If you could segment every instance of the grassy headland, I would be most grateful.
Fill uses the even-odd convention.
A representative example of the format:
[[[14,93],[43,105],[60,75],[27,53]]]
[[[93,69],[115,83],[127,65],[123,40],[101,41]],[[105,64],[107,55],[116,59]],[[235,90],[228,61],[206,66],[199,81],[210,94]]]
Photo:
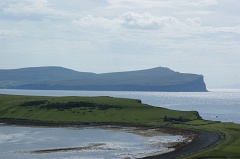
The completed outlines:
[[[32,120],[42,122],[69,123],[73,122],[86,123],[117,123],[135,125],[139,125],[162,126],[167,124],[167,122],[164,122],[164,118],[171,120],[178,119],[182,120],[191,121],[199,119],[198,113],[194,111],[176,111],[163,108],[159,108],[150,106],[145,104],[142,104],[140,100],[118,98],[114,98],[105,96],[99,97],[50,97],[28,96],[4,95],[0,95],[0,119],[17,119]]]
[[[155,107],[146,104],[142,104],[140,100],[106,97],[108,96],[96,97],[54,97],[32,96],[6,95],[0,95],[0,122],[18,123],[22,124],[31,122],[37,125],[51,124],[62,124],[66,125],[77,124],[109,124],[132,125],[148,126],[159,127],[163,126],[173,128],[180,128],[200,130],[208,130],[216,132],[221,136],[221,141],[217,144],[193,154],[182,157],[186,158],[240,158],[240,125],[231,123],[222,123],[202,120],[196,111],[178,111]]]

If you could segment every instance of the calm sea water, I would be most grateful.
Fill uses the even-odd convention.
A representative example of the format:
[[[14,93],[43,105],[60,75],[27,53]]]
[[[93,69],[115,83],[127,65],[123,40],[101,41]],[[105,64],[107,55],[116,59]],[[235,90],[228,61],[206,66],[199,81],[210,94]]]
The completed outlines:
[[[54,128],[32,127],[8,126],[1,125],[0,128],[0,159],[50,159],[54,158],[59,159],[82,159],[86,158],[97,159],[113,159],[143,157],[156,152],[166,152],[174,150],[172,149],[168,149],[165,144],[169,142],[174,142],[182,140],[184,139],[180,136],[163,134],[158,132],[148,132],[148,136],[140,135],[136,134],[136,131],[127,129],[123,130],[96,128]],[[82,147],[82,149],[71,151],[63,151],[47,153],[34,153],[31,151],[62,148],[72,148],[74,147]]]
[[[229,122],[240,123],[240,90],[238,89],[232,90],[234,89],[220,89],[210,90],[210,92],[147,92],[115,91],[76,91],[42,90],[14,90],[0,89],[0,93],[3,94],[29,95],[50,96],[107,96],[128,98],[139,99],[144,103],[159,107],[163,107],[171,109],[182,110],[193,110],[198,111],[201,116],[205,119],[218,121]]]

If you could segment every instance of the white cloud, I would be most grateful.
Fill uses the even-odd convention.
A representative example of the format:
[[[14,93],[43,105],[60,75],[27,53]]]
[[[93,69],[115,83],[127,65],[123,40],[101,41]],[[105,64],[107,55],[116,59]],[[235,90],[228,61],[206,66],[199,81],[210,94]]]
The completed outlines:
[[[138,29],[152,29],[171,28],[178,28],[181,23],[177,18],[169,16],[160,16],[162,17],[155,16],[149,13],[145,13],[141,14],[133,12],[127,12],[118,16],[117,18],[111,19],[104,17],[97,17],[92,15],[88,15],[81,18],[77,20],[74,20],[73,23],[80,26],[90,26],[107,27],[111,28],[112,27],[121,27],[127,29],[133,29],[131,28]]]
[[[3,13],[7,14],[11,14],[20,16],[24,15],[27,16],[31,16],[36,15],[51,18],[55,18],[70,17],[74,14],[63,10],[55,9],[53,8],[54,4],[52,4],[47,0],[23,0],[19,1],[13,0],[9,4],[4,8],[3,9]]]
[[[171,7],[171,3],[167,1],[150,0],[107,0],[109,5],[108,6],[107,8],[132,8],[133,5],[136,8],[150,8],[155,7],[153,8],[158,7]]]
[[[186,5],[193,6],[209,6],[218,4],[218,0],[199,0],[195,1],[191,0],[184,0],[185,2],[186,3],[182,2]]]
[[[11,4],[6,8],[4,10],[5,13],[12,13],[17,14],[21,13],[26,14],[34,14],[38,13],[45,14],[51,11],[50,7],[49,9],[48,6],[48,1],[46,0],[35,0],[33,1],[29,0],[26,0],[22,1],[16,1],[16,3],[13,3]]]
[[[160,0],[162,1],[156,0],[108,0],[109,5],[108,8],[132,8],[133,5],[136,8],[173,8],[181,6],[191,6],[196,7],[205,6],[209,6],[218,4],[218,0],[199,0],[195,1],[191,0],[177,0],[179,1],[173,0]]]
[[[91,15],[89,15],[85,16],[80,18],[81,19],[75,20],[73,22],[75,25],[89,27],[89,26],[96,27],[110,27],[117,26],[119,24],[119,20],[117,19],[113,19],[113,20],[105,18],[106,17],[99,17]]]
[[[191,25],[192,26],[201,26],[201,19],[197,17],[193,17],[195,18],[189,18],[186,20],[187,24]]]
[[[22,33],[22,31],[14,29],[15,30],[12,30],[0,29],[0,35],[1,37],[12,36],[20,36]]]
[[[212,27],[206,27],[206,31],[207,30],[210,32],[224,32],[231,33],[240,34],[240,25],[236,26],[230,27],[214,27],[216,28]]]
[[[202,25],[202,21],[199,17],[187,18],[184,20],[180,21],[178,18],[170,16],[156,16],[146,12],[147,13],[142,13],[142,14],[134,12],[127,12],[122,14],[115,18],[111,19],[110,18],[90,15],[84,16],[77,20],[72,21],[74,24],[79,26],[96,27],[102,27],[111,29],[118,28],[135,30],[143,30],[141,29],[152,31],[153,29],[157,31],[167,31],[174,32],[175,35],[184,34],[186,35],[193,34],[211,33],[216,32],[229,32],[233,33],[240,34],[240,30],[239,26],[227,27],[214,27],[206,26]]]
[[[147,13],[140,14],[132,12],[128,12],[119,16],[119,18],[121,21],[121,25],[128,28],[145,28],[156,29],[164,27],[169,27],[169,28],[178,26],[181,23],[174,17],[167,17],[165,16],[159,17],[151,15],[153,14]]]

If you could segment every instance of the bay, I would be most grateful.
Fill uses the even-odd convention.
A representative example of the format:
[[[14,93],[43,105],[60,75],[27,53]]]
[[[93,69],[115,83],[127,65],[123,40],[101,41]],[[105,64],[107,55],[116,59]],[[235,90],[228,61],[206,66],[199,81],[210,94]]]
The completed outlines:
[[[0,158],[7,159],[50,159],[54,158],[63,159],[82,159],[86,158],[97,159],[112,159],[135,158],[144,157],[151,154],[168,152],[175,150],[172,148],[167,148],[167,143],[183,141],[184,137],[177,135],[172,135],[153,130],[136,130],[136,128],[106,128],[96,127],[74,128],[58,128],[36,127],[10,126],[0,125]]]

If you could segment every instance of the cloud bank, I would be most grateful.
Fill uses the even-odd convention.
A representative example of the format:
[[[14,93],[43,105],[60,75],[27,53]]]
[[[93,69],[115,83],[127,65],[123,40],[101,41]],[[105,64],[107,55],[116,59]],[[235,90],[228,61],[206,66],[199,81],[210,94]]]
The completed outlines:
[[[31,66],[56,65],[67,67],[82,71],[100,72],[123,71],[148,68],[158,66],[165,66],[181,72],[193,72],[205,75],[207,83],[214,85],[220,85],[226,82],[231,83],[237,83],[240,79],[240,75],[234,72],[239,72],[240,62],[240,47],[239,43],[240,39],[240,15],[239,17],[240,4],[240,0],[200,0],[196,1],[190,0],[103,0],[98,1],[92,0],[71,0],[67,1],[63,0],[9,0],[0,2],[0,68],[15,68]],[[216,79],[222,79],[216,82]]]
[[[85,16],[73,21],[74,24],[79,26],[92,27],[103,27],[111,29],[116,28],[132,29],[133,30],[137,29],[151,30],[149,31],[156,30],[168,30],[175,31],[179,33],[183,32],[186,33],[199,34],[204,33],[223,32],[227,32],[239,34],[240,32],[240,26],[228,27],[216,27],[204,26],[202,25],[202,21],[199,17],[187,18],[186,19],[182,21],[175,17],[169,16],[156,16],[151,14],[147,12],[142,14],[134,12],[127,12],[120,15],[116,18],[111,19],[106,17],[102,17],[90,15]]]

